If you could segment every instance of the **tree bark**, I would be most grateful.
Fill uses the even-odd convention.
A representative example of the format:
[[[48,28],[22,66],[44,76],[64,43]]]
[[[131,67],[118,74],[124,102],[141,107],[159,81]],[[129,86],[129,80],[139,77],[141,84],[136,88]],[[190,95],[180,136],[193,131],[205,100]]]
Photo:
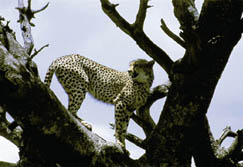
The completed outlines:
[[[39,77],[37,67],[32,59],[42,48],[31,55],[34,46],[32,37],[23,48],[15,39],[13,31],[0,21],[0,118],[2,123],[0,127],[0,134],[13,141],[20,149],[20,160],[18,165],[22,167],[34,166],[38,167],[75,166],[88,166],[92,167],[105,166],[151,166],[172,167],[191,166],[191,159],[193,155],[197,167],[237,167],[241,165],[237,163],[243,159],[243,129],[234,133],[229,131],[218,140],[214,139],[211,133],[206,114],[218,81],[226,65],[232,50],[240,39],[243,31],[243,23],[241,16],[243,9],[243,0],[205,0],[199,16],[193,0],[173,0],[175,16],[180,23],[182,32],[179,37],[170,32],[163,21],[162,28],[167,31],[170,36],[186,49],[184,57],[174,63],[167,54],[150,40],[143,31],[143,26],[146,15],[146,10],[149,6],[147,0],[141,0],[135,23],[130,24],[120,16],[116,9],[116,5],[111,3],[107,0],[101,0],[103,10],[119,28],[135,40],[140,48],[157,61],[162,68],[166,71],[170,79],[171,85],[159,86],[154,89],[145,105],[135,112],[133,118],[144,130],[147,139],[143,140],[128,133],[127,138],[134,141],[147,151],[139,160],[133,160],[122,150],[120,146],[113,143],[109,143],[100,137],[86,129],[79,121],[70,114],[58,100],[53,92],[42,83]],[[158,123],[155,124],[149,112],[150,106],[158,99],[168,95]],[[9,122],[4,118],[7,111],[20,126],[23,133],[18,133],[18,138],[12,138],[8,128]],[[28,28],[34,13],[30,8],[31,0],[27,8],[19,8],[20,14],[29,14],[24,17]],[[221,151],[220,145],[227,135],[235,137],[234,141],[229,149]],[[24,40],[29,35],[24,34]]]
[[[105,141],[105,140],[89,131],[78,122],[64,107],[58,100],[52,91],[47,88],[39,79],[36,66],[30,66],[34,64],[26,53],[24,48],[20,46],[13,36],[12,31],[6,29],[6,28],[1,22],[0,27],[0,32],[5,32],[0,37],[0,106],[4,106],[14,119],[20,125],[23,130],[22,139],[23,144],[20,148],[20,166],[26,167],[29,166],[56,166],[56,164],[63,166],[121,166],[137,166],[136,162],[128,157],[119,146]]]
[[[209,126],[206,122],[206,116],[207,110],[212,98],[215,88],[227,62],[233,48],[240,39],[242,31],[242,23],[241,19],[242,9],[242,0],[231,1],[229,0],[225,1],[205,0],[199,19],[195,11],[197,10],[187,10],[194,8],[194,2],[174,0],[173,2],[175,10],[175,14],[181,24],[182,33],[181,34],[185,41],[187,46],[186,52],[183,58],[175,63],[172,68],[172,72],[170,78],[172,85],[168,94],[166,102],[158,123],[148,142],[147,154],[151,163],[155,165],[163,164],[165,166],[190,166],[191,162],[191,156],[193,155],[199,159],[204,160],[204,164],[199,166],[220,166],[214,155],[214,151],[210,143],[209,136]],[[200,153],[195,153],[195,151]]]

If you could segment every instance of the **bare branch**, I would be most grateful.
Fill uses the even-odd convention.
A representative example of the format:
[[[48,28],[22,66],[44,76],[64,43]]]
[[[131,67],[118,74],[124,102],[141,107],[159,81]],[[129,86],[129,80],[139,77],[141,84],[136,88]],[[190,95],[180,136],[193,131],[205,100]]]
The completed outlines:
[[[231,157],[231,160],[232,158],[235,162],[242,161],[243,159],[243,149],[242,151],[243,147],[243,128],[242,130],[238,130],[237,133],[237,137],[236,135],[235,139],[231,145],[227,150],[228,155],[227,156],[227,157]]]
[[[139,147],[145,149],[144,140],[143,140],[136,136],[130,133],[126,133],[126,139],[133,143]]]
[[[117,11],[115,7],[118,6],[109,2],[109,0],[100,0],[102,5],[103,10],[106,14],[121,30],[127,34],[133,39],[134,39],[139,47],[143,50],[152,58],[169,74],[172,66],[173,62],[170,58],[167,53],[160,48],[149,39],[141,28],[142,26],[138,24],[143,24],[146,15],[145,14],[145,10],[148,6],[147,5],[147,0],[142,0],[140,1],[144,3],[140,5],[140,9],[137,15],[137,24],[130,24],[122,17],[120,15]]]
[[[24,40],[24,47],[28,55],[31,55],[31,53],[34,47],[34,40],[31,33],[31,26],[35,26],[31,21],[31,19],[35,17],[34,15],[44,10],[48,7],[49,3],[39,10],[34,11],[34,10],[31,9],[31,0],[28,0],[28,4],[27,9],[24,5],[23,0],[18,0],[18,7],[16,8],[19,12],[19,17],[20,17],[18,22],[20,22],[21,32],[22,30],[22,36]]]
[[[138,12],[136,17],[136,21],[135,21],[134,25],[141,28],[142,29],[143,29],[144,23],[146,16],[146,11],[149,7],[148,4],[149,0],[140,0],[140,4]]]
[[[131,25],[122,17],[120,15],[117,11],[116,8],[118,6],[117,4],[113,4],[111,3],[107,0],[101,0],[103,12],[104,11],[116,25],[117,26],[123,31],[130,36],[133,34],[131,34],[133,30],[133,29]]]
[[[220,146],[224,140],[228,137],[235,137],[238,135],[232,131],[231,132],[231,128],[232,127],[228,126],[223,130],[223,132],[218,140],[216,140],[216,143],[217,141]]]
[[[243,130],[238,130],[237,133],[233,132],[232,132],[230,127],[226,127],[223,131],[222,136],[221,134],[220,138],[214,143],[217,144],[216,155],[217,158],[223,160],[228,161],[232,162],[231,161],[235,164],[239,163],[238,162],[243,160],[243,151],[242,153],[243,145]],[[231,137],[235,137],[234,141],[232,142],[231,146],[226,149],[224,147],[220,147],[220,145],[227,136]]]
[[[184,39],[182,39],[171,31],[167,26],[163,19],[161,19],[161,29],[171,38],[177,43],[184,48],[186,48],[186,45],[184,41],[182,40]]]
[[[32,1],[30,0],[28,0],[28,4],[27,9],[24,5],[23,0],[19,0],[18,7],[15,9],[18,9],[23,14],[27,17],[28,21],[31,26],[36,26],[30,21],[34,18],[36,17],[34,15],[44,10],[49,6],[49,2],[43,7],[41,9],[35,10],[31,9],[31,5]]]
[[[18,22],[20,23],[20,27],[22,32],[22,36],[24,41],[24,47],[26,51],[26,53],[30,55],[34,46],[34,42],[31,32],[31,26],[30,21],[31,17],[30,20],[28,17],[26,8],[24,6],[23,0],[18,0],[18,8],[15,9],[18,9],[19,13],[19,20]]]
[[[49,1],[45,6],[38,10],[33,10],[33,13],[36,14],[43,11],[44,10],[49,6]]]
[[[138,114],[133,114],[131,117],[135,123],[139,125],[143,130],[144,131],[146,136],[148,136],[152,131],[155,126],[155,123],[154,123],[150,115],[149,116],[151,119],[150,121],[149,121],[145,119],[141,116],[136,115]],[[145,110],[141,110],[142,112]]]
[[[45,48],[49,46],[49,44],[47,44],[45,45],[38,50],[35,49],[34,52],[30,57],[32,59],[38,54]]]

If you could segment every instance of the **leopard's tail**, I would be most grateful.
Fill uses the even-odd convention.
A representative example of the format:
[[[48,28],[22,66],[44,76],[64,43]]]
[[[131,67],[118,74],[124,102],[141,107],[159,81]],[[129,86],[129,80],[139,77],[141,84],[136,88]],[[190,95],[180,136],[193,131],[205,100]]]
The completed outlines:
[[[55,60],[49,67],[44,80],[44,84],[49,87],[50,87],[51,82],[53,75],[54,74],[56,69],[56,65]]]

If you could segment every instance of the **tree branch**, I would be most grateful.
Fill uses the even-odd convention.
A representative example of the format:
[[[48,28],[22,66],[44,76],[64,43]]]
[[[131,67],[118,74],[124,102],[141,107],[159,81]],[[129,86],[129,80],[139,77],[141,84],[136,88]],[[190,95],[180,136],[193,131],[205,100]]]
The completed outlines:
[[[144,23],[146,17],[146,13],[147,9],[151,6],[148,5],[149,0],[140,0],[140,4],[138,12],[136,18],[134,25],[134,26],[141,27],[139,28],[143,29]]]
[[[31,32],[31,25],[30,23],[31,17],[29,19],[27,15],[27,11],[29,12],[29,10],[27,10],[26,9],[24,6],[23,0],[18,0],[18,8],[15,9],[18,9],[19,13],[19,21],[18,21],[20,24],[20,28],[22,32],[22,36],[24,41],[24,47],[26,51],[26,53],[30,55],[32,51],[32,50],[34,47],[34,42]],[[30,8],[26,8],[28,9]],[[31,15],[31,12],[30,13]]]
[[[226,166],[230,166],[238,164],[238,162],[242,160],[243,156],[242,157],[243,141],[243,130],[236,131],[238,132],[236,133],[231,131],[230,127],[226,127],[223,131],[223,132],[219,139],[215,141],[213,136],[210,130],[210,128],[206,119],[204,121],[204,125],[202,126],[195,127],[195,131],[200,131],[198,136],[194,139],[193,143],[198,143],[198,146],[195,148],[194,157],[195,162],[197,167],[212,166],[222,166],[220,165],[223,161],[225,165]],[[235,139],[232,143],[230,147],[226,149],[225,148],[220,146],[223,141],[227,136],[231,137],[235,137]]]
[[[186,45],[184,41],[182,40],[184,39],[182,39],[172,32],[167,26],[163,19],[161,19],[161,29],[171,38],[177,43],[181,46],[186,49]]]
[[[181,27],[180,28],[184,31],[191,31],[193,29],[195,30],[197,26],[197,23],[199,18],[199,14],[195,6],[194,0],[172,0],[174,8],[174,13],[176,17],[180,23]]]
[[[32,165],[40,161],[44,166],[48,166],[45,164],[57,163],[63,166],[73,166],[72,163],[78,165],[93,164],[93,166],[109,164],[111,166],[137,166],[135,162],[124,153],[119,145],[109,143],[100,137],[89,131],[65,109],[63,105],[58,100],[54,93],[48,89],[34,73],[34,72],[28,69],[32,60],[26,60],[27,55],[16,41],[10,41],[15,38],[8,38],[9,47],[9,51],[2,43],[4,36],[0,35],[0,102],[0,106],[5,106],[6,110],[18,123],[23,130],[23,146],[21,146],[20,158],[24,164],[32,162]],[[12,56],[10,50],[17,54]],[[2,24],[0,24],[0,30],[2,30]],[[7,36],[11,36],[9,32]],[[46,160],[42,158],[46,156]],[[101,157],[106,157],[105,160]]]
[[[138,137],[133,134],[127,132],[125,138],[129,141],[141,148],[145,149],[144,140],[142,140],[142,139]],[[108,124],[110,125],[112,130],[116,129],[115,128],[115,125],[112,123]]]
[[[223,132],[218,140],[215,141],[220,145],[221,145],[224,140],[228,137],[235,137],[238,135],[232,131],[231,132],[231,128],[232,127],[228,126],[223,130]]]
[[[118,6],[117,4],[113,4],[108,1],[110,0],[101,0],[103,12],[104,11],[116,25],[118,27],[124,32],[130,36],[132,35],[133,28],[132,27],[117,11],[116,8]]]
[[[17,164],[6,162],[0,161],[0,167],[17,167]]]
[[[173,62],[167,54],[166,52],[161,49],[148,38],[142,29],[144,21],[146,14],[146,10],[148,7],[147,2],[149,1],[145,0],[141,0],[140,3],[140,7],[137,16],[137,18],[134,24],[130,24],[122,17],[120,15],[117,11],[116,8],[117,5],[110,3],[109,0],[100,0],[102,5],[102,8],[105,13],[121,30],[127,34],[136,41],[137,45],[143,50],[152,58],[169,74],[172,66]]]
[[[184,39],[186,46],[187,49],[185,55],[183,59],[184,61],[188,62],[189,66],[195,66],[199,63],[195,55],[198,55],[198,53],[201,49],[201,42],[198,36],[197,30],[198,26],[199,15],[197,10],[195,6],[194,0],[172,0],[174,8],[174,14],[178,20],[180,24],[180,28],[182,31],[179,35]]]
[[[130,133],[127,133],[126,135],[126,139],[133,143],[139,147],[145,149],[144,140],[143,140],[136,136]]]
[[[24,5],[23,0],[18,0],[18,7],[16,8],[19,12],[19,19],[20,27],[22,32],[22,36],[24,41],[24,47],[28,55],[31,55],[31,53],[34,47],[34,40],[31,33],[31,26],[35,26],[31,21],[31,19],[35,17],[34,15],[44,10],[48,7],[49,3],[39,10],[34,11],[34,10],[31,9],[31,0],[28,0],[28,4],[27,9]]]
[[[145,133],[146,136],[148,137],[151,133],[153,129],[154,129],[156,125],[150,114],[150,108],[154,102],[166,96],[170,87],[171,83],[168,81],[167,83],[160,85],[154,88],[153,89],[147,100],[145,104],[136,111],[136,115],[134,114],[132,115],[132,119],[142,128]]]
[[[238,130],[237,133],[232,132],[229,128],[227,128],[221,137],[223,138],[227,135],[225,134],[224,133],[228,133],[227,137],[228,136],[235,137],[235,139],[232,143],[230,147],[228,149],[222,148],[219,147],[217,151],[217,157],[220,159],[231,161],[232,161],[236,164],[240,161],[242,161],[243,159],[243,130]]]
[[[11,124],[6,118],[6,111],[4,111],[4,110],[0,105],[0,136],[1,136],[9,140],[10,141],[18,147],[20,146],[21,142],[22,135],[22,131],[19,129],[10,130],[9,127]]]
[[[34,53],[29,57],[32,59],[44,49],[44,48],[49,47],[49,44],[47,44],[45,45],[38,50],[34,49]]]
[[[49,6],[49,1],[45,6],[38,10],[32,10],[33,14],[35,14],[39,13],[43,11]],[[29,6],[31,6],[30,4]]]

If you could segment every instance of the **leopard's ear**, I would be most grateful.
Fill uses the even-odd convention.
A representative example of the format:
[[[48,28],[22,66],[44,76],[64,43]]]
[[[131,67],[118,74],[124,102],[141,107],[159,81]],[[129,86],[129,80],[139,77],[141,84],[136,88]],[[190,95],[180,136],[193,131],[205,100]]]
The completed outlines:
[[[152,68],[155,62],[156,61],[152,60],[147,63],[148,67]]]

